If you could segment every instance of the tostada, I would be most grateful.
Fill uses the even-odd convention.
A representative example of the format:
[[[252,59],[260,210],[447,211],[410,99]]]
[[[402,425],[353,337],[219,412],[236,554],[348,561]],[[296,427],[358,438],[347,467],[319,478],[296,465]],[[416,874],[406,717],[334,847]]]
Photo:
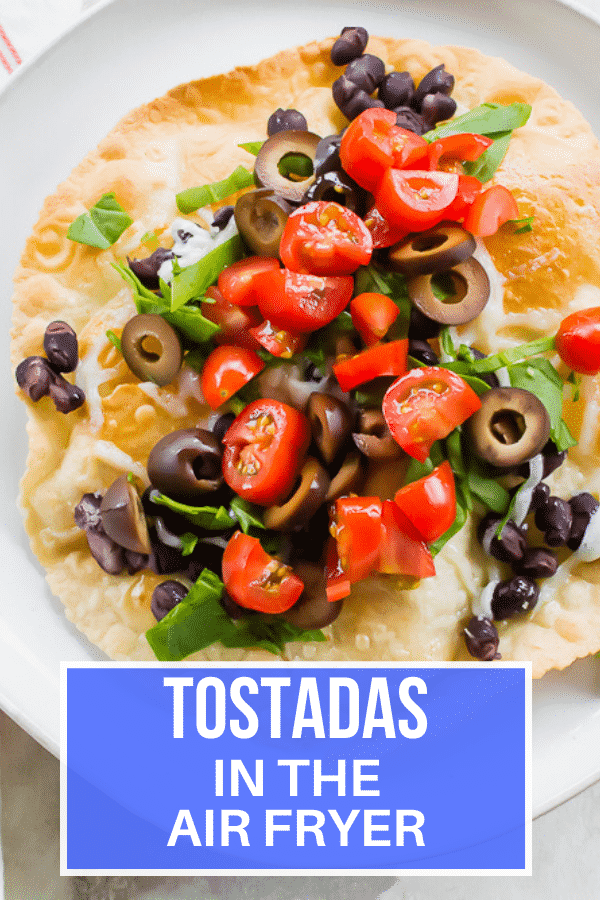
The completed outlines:
[[[29,454],[19,496],[31,545],[70,621],[113,659],[206,659],[407,660],[531,660],[536,677],[600,649],[599,383],[600,345],[600,148],[586,120],[548,85],[474,49],[372,37],[352,26],[335,38],[286,51],[251,67],[180,86],[126,116],[45,202],[15,276],[12,353],[17,389],[28,409]]]

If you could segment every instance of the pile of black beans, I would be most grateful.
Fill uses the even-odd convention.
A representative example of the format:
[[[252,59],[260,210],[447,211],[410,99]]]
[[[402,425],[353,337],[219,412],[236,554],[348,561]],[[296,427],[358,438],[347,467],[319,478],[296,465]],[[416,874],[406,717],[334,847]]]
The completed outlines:
[[[35,403],[45,396],[50,396],[57,410],[65,414],[80,408],[85,401],[85,395],[82,389],[66,380],[62,373],[74,372],[78,364],[78,341],[74,330],[64,321],[52,321],[45,330],[43,345],[46,356],[30,356],[21,361],[14,372],[19,388]]]
[[[384,62],[378,57],[364,52],[368,42],[368,32],[362,27],[345,27],[333,45],[331,52],[331,60],[336,66],[346,65],[344,72],[334,83],[332,89],[334,100],[341,111],[351,121],[365,110],[371,108],[385,108],[396,112],[398,126],[419,134],[427,132],[439,122],[451,118],[456,110],[456,101],[450,97],[455,81],[454,76],[447,72],[443,63],[426,74],[417,87],[410,73],[394,71],[386,74]]]

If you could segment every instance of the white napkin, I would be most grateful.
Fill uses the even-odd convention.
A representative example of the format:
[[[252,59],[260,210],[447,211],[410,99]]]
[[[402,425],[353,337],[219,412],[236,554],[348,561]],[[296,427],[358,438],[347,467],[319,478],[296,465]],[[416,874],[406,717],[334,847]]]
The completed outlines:
[[[82,9],[82,0],[0,0],[0,88],[4,85],[26,60],[30,59],[50,43],[78,18]]]

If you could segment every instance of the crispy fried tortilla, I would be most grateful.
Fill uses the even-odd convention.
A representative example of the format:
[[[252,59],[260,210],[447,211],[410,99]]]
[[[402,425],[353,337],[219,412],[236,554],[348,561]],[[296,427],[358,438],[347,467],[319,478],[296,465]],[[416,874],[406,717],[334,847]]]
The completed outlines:
[[[149,253],[140,244],[143,234],[154,231],[166,244],[169,226],[178,213],[174,195],[183,189],[224,178],[239,164],[251,169],[254,160],[237,144],[264,139],[267,118],[278,105],[303,111],[311,131],[326,136],[347,124],[331,98],[331,84],[340,73],[329,60],[330,39],[278,54],[255,66],[178,87],[125,117],[46,202],[22,255],[15,282],[12,353],[13,368],[25,356],[42,353],[43,330],[51,319],[66,319],[79,335],[81,360],[76,375],[88,398],[83,407],[67,415],[58,414],[48,397],[34,404],[27,399],[29,451],[20,499],[32,548],[46,570],[50,587],[65,605],[67,618],[113,659],[153,659],[144,633],[155,621],[150,609],[151,590],[163,578],[146,570],[131,577],[106,575],[90,555],[84,534],[74,523],[73,510],[84,492],[103,492],[120,473],[131,471],[147,484],[145,468],[150,449],[164,433],[201,422],[207,410],[194,397],[194,374],[184,369],[175,384],[160,390],[138,381],[105,336],[107,328],[118,331],[136,311],[129,291],[110,263]],[[542,81],[471,49],[371,38],[368,49],[398,71],[409,69],[416,81],[442,61],[457,80],[453,95],[462,110],[486,102],[526,101],[534,108],[528,124],[514,133],[506,159],[494,179],[513,190],[522,216],[535,215],[534,231],[519,236],[505,229],[485,243],[495,266],[506,282],[467,333],[483,351],[493,351],[554,331],[565,313],[600,303],[600,148],[589,126],[573,106]],[[305,659],[453,660],[467,657],[461,633],[473,598],[491,578],[500,577],[498,564],[482,552],[469,522],[436,558],[437,575],[411,590],[398,590],[390,579],[373,578],[355,586],[339,619],[327,629],[327,644],[287,644],[287,657]],[[499,625],[500,647],[504,660],[532,660],[536,676],[600,649],[600,563],[569,563],[543,585],[542,601],[531,615]],[[599,383],[587,378],[583,402],[569,405],[564,414],[580,442],[551,480],[553,492],[567,498],[580,489],[598,491]],[[113,192],[135,222],[109,250],[98,250],[67,240],[68,225],[106,192]],[[196,658],[233,659],[274,658],[261,651],[227,651],[218,643]]]

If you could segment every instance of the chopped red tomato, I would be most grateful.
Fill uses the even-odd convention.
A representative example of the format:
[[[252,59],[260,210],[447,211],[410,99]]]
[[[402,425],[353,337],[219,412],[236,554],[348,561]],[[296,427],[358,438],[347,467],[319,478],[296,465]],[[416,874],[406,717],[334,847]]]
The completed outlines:
[[[445,437],[455,428],[482,406],[479,397],[459,375],[440,367],[425,367],[412,369],[393,383],[384,396],[382,410],[390,432],[401,447],[412,457],[422,462],[427,458],[432,444],[437,440]]]
[[[228,593],[240,606],[269,614],[281,613],[289,609],[299,598],[304,588],[304,584],[293,572],[291,568],[268,554],[262,547],[258,539],[237,531],[230,539],[223,554],[222,567],[223,584]]]
[[[258,310],[250,307],[242,308],[225,300],[217,286],[210,286],[206,292],[206,297],[215,301],[211,303],[203,302],[201,309],[203,316],[218,325],[222,330],[213,337],[217,344],[232,344],[254,350],[258,349],[259,345],[255,338],[249,333],[250,329],[255,327],[261,323],[262,318]]]
[[[355,213],[339,204],[331,201],[315,201],[302,206],[291,214],[286,223],[280,243],[280,257],[285,266],[292,271],[311,275],[351,275],[360,265],[368,265],[371,258],[373,246],[371,235],[362,220]]]
[[[306,335],[293,333],[266,319],[261,325],[250,329],[250,337],[274,356],[288,358],[303,350],[306,343]]]
[[[217,347],[211,352],[204,365],[201,376],[201,388],[204,397],[212,409],[216,409],[231,397],[242,387],[258,374],[264,368],[265,364],[253,350],[234,346],[222,345]]]
[[[518,218],[519,212],[517,204],[513,195],[507,188],[501,185],[496,185],[478,195],[465,216],[463,225],[466,230],[477,236],[483,237],[490,236],[496,233],[501,225],[510,220]]]
[[[477,134],[465,133],[448,136],[432,142],[428,147],[428,160],[430,169],[437,169],[445,171],[452,171],[455,163],[463,161],[476,161],[481,155],[493,142],[491,138]]]
[[[600,373],[600,307],[595,307],[572,313],[563,320],[556,335],[555,345],[561,359],[569,368],[578,373],[592,375]]]
[[[458,191],[458,175],[444,172],[431,172],[423,170],[404,170],[389,168],[383,176],[376,194],[376,204],[384,216],[394,225],[417,231],[431,227],[443,219],[445,211],[455,199]]]
[[[421,137],[396,125],[396,113],[379,107],[366,110],[353,120],[344,133],[340,147],[340,158],[343,168],[361,187],[374,191],[387,168],[393,166],[399,169],[416,165],[427,157],[428,143]]]
[[[238,306],[255,306],[257,301],[254,295],[254,281],[257,275],[280,268],[279,260],[272,257],[266,257],[253,256],[238,261],[225,268],[219,275],[217,284],[219,289],[226,300]]]
[[[435,575],[435,568],[431,554],[422,537],[402,511],[393,501],[385,500],[382,507],[380,551],[378,571],[385,574],[402,575],[408,575],[420,579]]]
[[[336,534],[337,552],[341,568],[348,580],[353,583],[366,577],[377,568],[381,535],[381,519],[382,501],[377,497],[364,497],[348,496],[335,500],[332,521],[332,532]]]
[[[340,562],[337,550],[337,544],[335,539],[331,538],[327,544],[326,553],[325,571],[326,583],[326,591],[328,602],[335,602],[349,595],[351,590],[351,583],[343,569]]]
[[[456,501],[454,477],[449,461],[445,461],[429,474],[401,488],[396,494],[394,500],[427,543],[434,541],[450,528],[456,518]]]
[[[390,224],[374,204],[365,216],[364,223],[370,232],[373,240],[373,249],[377,249],[389,247],[404,239],[411,232],[406,228],[402,228]]]
[[[457,195],[454,200],[446,210],[444,214],[444,218],[449,220],[456,221],[463,219],[471,205],[481,192],[482,188],[482,183],[474,176],[459,175]]]
[[[223,437],[223,473],[226,483],[240,496],[259,505],[268,506],[286,497],[293,486],[304,459],[311,438],[309,421],[303,414],[291,407],[276,400],[262,399],[250,403],[234,421]]]
[[[377,344],[352,357],[340,361],[333,365],[333,370],[343,391],[348,392],[359,385],[378,377],[400,375],[406,372],[408,345],[407,338],[383,344]]]
[[[286,328],[295,333],[308,333],[325,326],[344,310],[352,296],[354,283],[353,276],[320,276],[293,272],[287,269],[276,269],[258,276],[255,280],[255,288],[259,307],[264,317],[272,322],[284,324]]]
[[[350,311],[353,324],[366,345],[370,346],[378,342],[387,332],[399,314],[399,309],[389,296],[379,293],[362,293],[353,298],[350,304]]]

